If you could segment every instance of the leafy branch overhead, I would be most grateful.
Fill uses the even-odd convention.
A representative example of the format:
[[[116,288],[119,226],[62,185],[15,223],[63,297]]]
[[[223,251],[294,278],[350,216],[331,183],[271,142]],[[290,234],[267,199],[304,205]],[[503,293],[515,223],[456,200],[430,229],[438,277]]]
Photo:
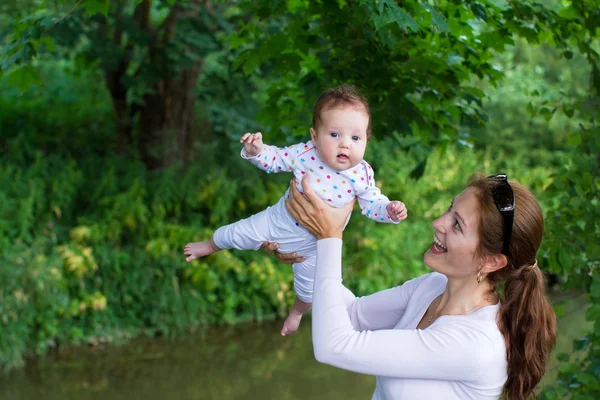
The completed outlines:
[[[257,7],[248,1],[240,4],[255,16],[230,37],[229,44],[240,53],[234,65],[248,75],[269,74],[269,84],[264,98],[267,105],[259,115],[261,126],[273,129],[272,136],[305,136],[312,100],[323,88],[342,81],[354,83],[366,93],[372,104],[374,132],[377,136],[401,135],[421,137],[420,146],[464,139],[465,127],[484,126],[488,118],[481,104],[486,94],[473,83],[479,80],[496,85],[505,75],[493,61],[496,54],[503,51],[520,37],[536,43],[555,42],[567,49],[590,48],[585,26],[586,10],[557,9],[539,3],[483,1],[451,2],[437,8],[420,1],[397,2],[389,0],[362,0],[354,2],[311,2],[305,1],[265,3]],[[590,61],[597,63],[597,54],[587,51]]]

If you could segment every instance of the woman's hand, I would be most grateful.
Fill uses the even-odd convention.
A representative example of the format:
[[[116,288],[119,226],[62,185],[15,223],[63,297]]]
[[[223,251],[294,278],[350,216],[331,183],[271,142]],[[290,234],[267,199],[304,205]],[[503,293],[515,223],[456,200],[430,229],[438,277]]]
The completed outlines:
[[[266,253],[274,255],[279,261],[283,263],[288,264],[300,263],[306,260],[306,257],[298,256],[297,252],[289,253],[281,253],[278,251],[279,247],[279,244],[274,242],[263,242],[260,248],[264,250]]]
[[[341,208],[331,207],[316,195],[311,188],[307,176],[302,179],[303,194],[298,191],[294,179],[290,185],[290,196],[286,201],[286,207],[294,219],[315,236],[318,240],[326,238],[342,238],[343,230],[346,220],[352,209],[355,199]]]

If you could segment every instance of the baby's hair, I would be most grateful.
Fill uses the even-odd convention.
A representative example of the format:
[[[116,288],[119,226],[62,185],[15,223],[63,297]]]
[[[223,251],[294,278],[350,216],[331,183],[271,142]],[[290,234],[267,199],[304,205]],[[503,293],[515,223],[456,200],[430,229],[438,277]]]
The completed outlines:
[[[357,108],[363,108],[369,118],[367,129],[367,139],[371,139],[371,116],[368,103],[365,97],[359,93],[358,89],[354,86],[349,84],[343,84],[326,90],[320,95],[314,107],[312,124],[314,129],[317,129],[322,122],[321,116],[321,112],[341,106],[353,106]]]

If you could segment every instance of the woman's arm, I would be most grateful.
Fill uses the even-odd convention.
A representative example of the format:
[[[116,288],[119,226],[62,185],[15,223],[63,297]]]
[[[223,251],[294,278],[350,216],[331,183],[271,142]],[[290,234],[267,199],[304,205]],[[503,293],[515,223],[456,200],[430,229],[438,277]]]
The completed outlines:
[[[435,324],[425,330],[411,329],[384,329],[375,331],[355,329],[349,317],[341,283],[341,252],[342,242],[338,239],[325,239],[317,242],[317,264],[313,297],[312,332],[315,357],[318,361],[351,371],[382,376],[402,378],[417,378],[451,380],[462,380],[475,378],[483,372],[484,366],[489,366],[490,357],[502,356],[506,350],[501,346],[502,340],[491,340],[487,332],[483,332],[470,324]]]
[[[347,309],[348,314],[354,328],[359,331],[366,330],[392,329],[397,325],[405,311],[407,302],[410,297],[411,291],[415,286],[408,282],[403,285],[380,291],[364,297],[355,297],[351,291],[342,285],[342,297]]]
[[[389,289],[366,297],[357,298],[351,291],[342,285],[342,293],[344,301],[348,309],[348,312],[353,325],[358,330],[372,330],[390,328],[394,327],[402,314],[399,305],[405,303],[398,300],[399,296],[394,293],[398,288]],[[278,251],[279,244],[274,242],[265,242],[260,246],[265,252],[274,256],[281,262],[285,264],[291,264],[303,262],[306,258],[297,255],[297,253],[282,253]]]
[[[360,330],[372,330],[392,328],[397,324],[404,311],[403,305],[405,305],[408,297],[406,287],[410,284],[408,283],[400,287],[389,289],[364,297],[357,297],[348,289],[342,285],[342,295],[344,303],[347,307],[348,313],[351,321],[355,329]],[[304,261],[305,257],[300,257],[295,253],[282,253],[278,252],[279,244],[274,242],[264,242],[261,248],[266,252],[273,255],[281,262],[287,264],[291,264]]]

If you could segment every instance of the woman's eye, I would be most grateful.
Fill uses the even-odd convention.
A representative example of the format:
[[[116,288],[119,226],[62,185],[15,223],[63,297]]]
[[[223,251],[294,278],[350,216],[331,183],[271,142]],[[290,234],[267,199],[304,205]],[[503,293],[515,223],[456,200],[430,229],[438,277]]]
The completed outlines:
[[[360,140],[360,137],[356,136],[354,136],[351,138],[355,141],[356,141]]]
[[[332,132],[331,135],[331,137],[335,137],[334,138],[339,136],[338,133],[334,132]]]
[[[460,230],[461,230],[460,224],[459,224],[458,220],[456,220],[454,226],[455,229]]]

